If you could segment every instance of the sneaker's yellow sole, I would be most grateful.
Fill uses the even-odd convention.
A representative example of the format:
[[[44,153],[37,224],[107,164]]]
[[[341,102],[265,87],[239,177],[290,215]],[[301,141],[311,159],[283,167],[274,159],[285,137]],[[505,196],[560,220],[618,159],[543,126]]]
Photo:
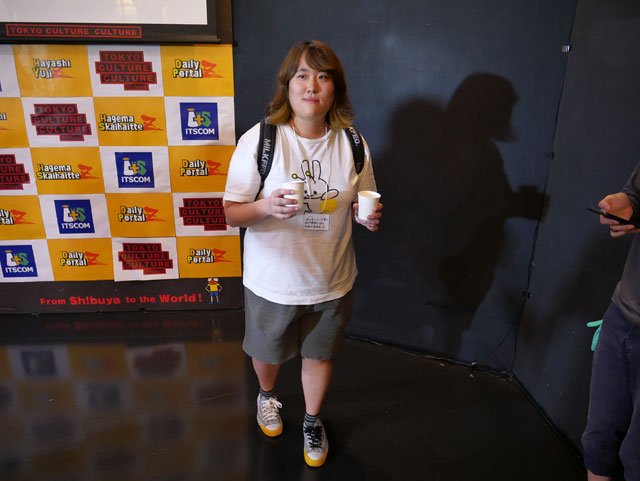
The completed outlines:
[[[258,423],[258,424],[261,430],[266,436],[271,437],[276,437],[282,434],[282,424],[278,429],[270,430],[272,429],[267,429],[264,425],[259,422]]]
[[[325,455],[321,458],[316,460],[309,457],[307,453],[303,450],[304,458],[307,465],[311,467],[320,467],[325,463],[327,456],[328,452],[324,454]]]

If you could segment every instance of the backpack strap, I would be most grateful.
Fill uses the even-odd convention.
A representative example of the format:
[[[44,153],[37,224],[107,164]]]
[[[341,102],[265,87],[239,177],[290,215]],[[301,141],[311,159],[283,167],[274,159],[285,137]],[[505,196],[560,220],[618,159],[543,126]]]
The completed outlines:
[[[351,126],[344,129],[352,148],[355,167],[356,174],[358,174],[362,171],[364,164],[364,144],[361,135],[355,127]]]
[[[257,165],[260,176],[260,186],[258,191],[258,195],[263,190],[264,186],[264,182],[270,171],[272,165],[275,146],[276,135],[277,129],[275,125],[268,123],[266,119],[262,119],[260,123],[260,135],[257,150]]]

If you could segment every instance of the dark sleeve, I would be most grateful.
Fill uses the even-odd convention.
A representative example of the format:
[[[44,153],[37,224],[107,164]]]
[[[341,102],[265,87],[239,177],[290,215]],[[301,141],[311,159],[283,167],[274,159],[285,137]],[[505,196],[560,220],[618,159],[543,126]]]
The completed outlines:
[[[629,198],[631,202],[633,207],[633,211],[632,220],[636,220],[640,219],[640,164],[638,164],[630,176],[622,190]]]

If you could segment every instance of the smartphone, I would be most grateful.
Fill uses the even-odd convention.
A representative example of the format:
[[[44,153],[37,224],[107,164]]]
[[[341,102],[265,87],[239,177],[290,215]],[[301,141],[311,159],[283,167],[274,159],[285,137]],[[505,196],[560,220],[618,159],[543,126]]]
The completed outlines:
[[[617,221],[621,224],[628,225],[633,225],[638,228],[638,225],[631,221],[612,214],[606,212],[599,208],[588,207],[587,208],[588,211],[601,215],[606,218]]]

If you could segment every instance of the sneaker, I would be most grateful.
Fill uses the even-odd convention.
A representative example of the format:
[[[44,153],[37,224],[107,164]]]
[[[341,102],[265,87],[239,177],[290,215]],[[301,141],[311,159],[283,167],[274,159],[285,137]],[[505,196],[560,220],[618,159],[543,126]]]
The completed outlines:
[[[259,394],[257,400],[257,421],[260,428],[265,435],[269,437],[274,437],[280,435],[282,432],[282,421],[279,413],[279,409],[282,408],[282,404],[274,397],[267,398]]]
[[[312,467],[320,467],[325,463],[328,453],[329,446],[324,427],[321,420],[319,418],[312,427],[303,425],[304,449],[304,457],[306,464]]]

